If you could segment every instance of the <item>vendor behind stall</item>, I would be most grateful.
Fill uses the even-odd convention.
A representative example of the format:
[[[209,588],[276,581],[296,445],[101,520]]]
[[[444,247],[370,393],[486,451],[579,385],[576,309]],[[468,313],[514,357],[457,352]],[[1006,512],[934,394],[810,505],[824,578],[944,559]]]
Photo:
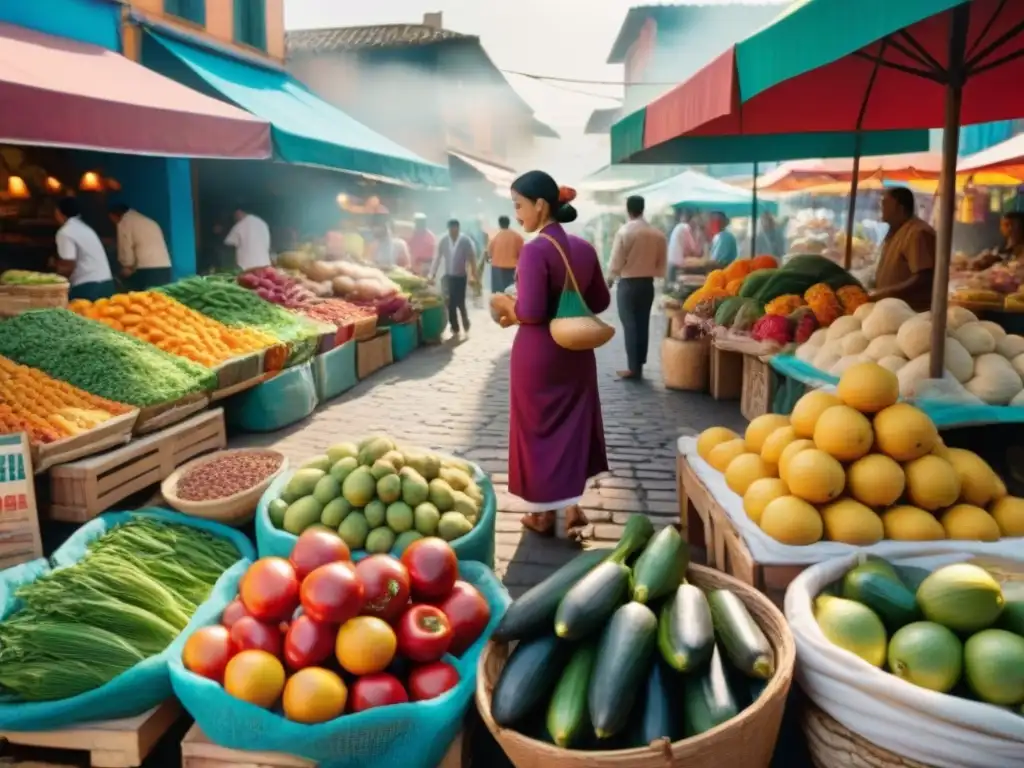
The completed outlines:
[[[1024,257],[1024,213],[1014,211],[1005,213],[1000,220],[1000,232],[1004,239],[1004,246],[999,251],[999,256],[1005,261],[1017,260]]]
[[[115,286],[106,252],[96,231],[82,220],[78,200],[68,197],[60,200],[54,215],[57,223],[61,225],[55,236],[57,256],[51,260],[51,266],[60,274],[68,278],[70,284],[69,299],[95,300],[112,296],[115,292]]]
[[[883,242],[875,280],[875,289],[871,296],[873,302],[892,297],[904,300],[917,312],[926,311],[931,304],[932,286],[935,263],[936,233],[932,227],[916,215],[913,193],[908,188],[894,187],[886,190],[881,201],[882,220],[890,226]]]
[[[117,227],[118,259],[121,266],[121,274],[132,290],[143,291],[171,283],[171,261],[164,235],[158,223],[123,204],[115,204],[110,211],[110,218]]]

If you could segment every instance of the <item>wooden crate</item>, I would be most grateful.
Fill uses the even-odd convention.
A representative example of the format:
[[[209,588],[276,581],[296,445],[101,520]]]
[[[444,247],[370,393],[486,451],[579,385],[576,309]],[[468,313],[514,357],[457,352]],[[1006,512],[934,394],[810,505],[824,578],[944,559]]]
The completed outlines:
[[[393,356],[389,328],[377,329],[374,336],[370,341],[357,341],[357,376],[361,381],[377,371],[393,363]]]
[[[116,416],[93,429],[78,435],[47,444],[32,445],[33,464],[34,472],[39,474],[58,464],[64,463],[98,453],[129,442],[134,426],[139,414],[139,410],[133,410],[128,413]]]
[[[312,768],[316,763],[306,759],[280,753],[242,751],[220,747],[210,742],[197,725],[193,725],[184,738],[181,744],[182,768],[220,768],[224,766],[233,766],[237,768]],[[464,747],[463,734],[460,732],[437,768],[462,768],[469,763],[463,759]]]
[[[743,355],[725,347],[716,340],[712,344],[710,362],[710,394],[715,400],[722,401],[740,400],[743,389]]]
[[[59,730],[39,732],[0,732],[0,739],[3,743],[3,762],[15,765],[61,765],[60,758],[49,757],[45,752],[36,755],[33,764],[26,761],[32,757],[27,752],[38,750],[88,753],[90,765],[94,768],[138,768],[167,731],[175,724],[182,711],[176,700],[170,699],[159,706],[133,718],[82,724]],[[63,763],[67,764],[68,758],[63,757]]]
[[[176,401],[149,406],[141,409],[133,430],[134,434],[139,435],[145,434],[159,430],[176,423],[207,407],[210,400],[210,392],[197,392]]]
[[[679,455],[677,459],[680,493],[682,526],[691,545],[705,548],[708,566],[733,576],[761,591],[782,609],[786,588],[808,565],[762,565],[755,561],[746,544],[724,511],[701,481],[683,456]]]
[[[200,454],[226,447],[226,435],[223,409],[216,409],[195,416],[168,428],[135,440],[125,446],[106,453],[55,467],[50,472],[50,518],[62,521],[81,523],[93,518],[129,496],[161,482],[179,466]]]
[[[757,355],[743,354],[742,390],[740,410],[743,416],[749,420],[771,412],[772,403],[774,394],[769,355]]]
[[[234,386],[242,382],[259,377],[263,372],[263,365],[264,351],[244,355],[230,359],[213,369],[218,378],[216,389],[221,390]]]

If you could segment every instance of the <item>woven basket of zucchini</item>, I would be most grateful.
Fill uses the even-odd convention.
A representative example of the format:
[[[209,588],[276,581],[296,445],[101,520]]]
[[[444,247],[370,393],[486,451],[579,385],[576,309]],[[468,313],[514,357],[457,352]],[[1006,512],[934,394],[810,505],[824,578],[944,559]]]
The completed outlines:
[[[807,699],[802,716],[802,727],[813,763],[818,768],[832,768],[836,766],[856,765],[865,768],[929,768],[924,764],[898,755],[874,744],[848,729]]]
[[[688,547],[674,526],[656,533],[645,515],[633,515],[614,550],[587,550],[512,603],[482,654],[478,670],[476,701],[482,719],[517,768],[563,767],[710,768],[733,764],[747,768],[767,768],[771,762],[793,674],[796,646],[782,613],[762,594],[724,573],[689,564]]]

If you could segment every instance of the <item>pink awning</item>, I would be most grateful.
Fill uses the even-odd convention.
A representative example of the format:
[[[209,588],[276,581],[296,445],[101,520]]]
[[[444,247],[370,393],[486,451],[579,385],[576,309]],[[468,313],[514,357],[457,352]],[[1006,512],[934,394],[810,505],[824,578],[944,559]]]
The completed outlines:
[[[202,94],[101,47],[47,35],[0,22],[0,143],[54,146],[135,154],[243,159],[264,159],[271,156],[270,125],[234,106]]]

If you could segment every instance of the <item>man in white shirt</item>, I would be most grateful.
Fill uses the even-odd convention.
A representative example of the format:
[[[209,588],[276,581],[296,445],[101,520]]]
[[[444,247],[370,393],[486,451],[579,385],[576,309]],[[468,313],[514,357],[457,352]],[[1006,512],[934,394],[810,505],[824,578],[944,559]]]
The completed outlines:
[[[235,218],[236,222],[225,239],[225,244],[236,248],[236,265],[243,270],[249,270],[261,267],[271,266],[270,251],[271,241],[269,228],[265,221],[239,207],[235,212]]]
[[[677,213],[677,223],[669,236],[668,257],[668,273],[666,281],[666,290],[673,286],[684,266],[686,259],[700,259],[703,255],[694,235],[691,225],[692,213],[684,209],[680,209]]]
[[[95,300],[109,297],[115,293],[115,287],[107,254],[97,233],[81,219],[78,200],[69,197],[60,200],[54,217],[60,226],[55,236],[57,256],[52,264],[58,273],[68,278],[70,283],[69,299]]]
[[[168,284],[171,280],[171,260],[161,227],[157,222],[123,204],[118,204],[111,207],[110,216],[117,228],[118,242],[118,260],[121,266],[121,275],[128,283],[132,290],[142,291]]]

